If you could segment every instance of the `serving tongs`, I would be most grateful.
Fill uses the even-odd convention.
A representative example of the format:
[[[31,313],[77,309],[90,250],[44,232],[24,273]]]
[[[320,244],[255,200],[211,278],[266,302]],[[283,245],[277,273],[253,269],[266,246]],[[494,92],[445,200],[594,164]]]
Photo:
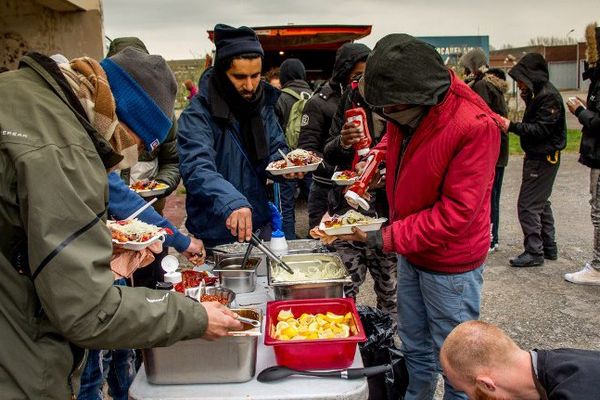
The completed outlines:
[[[261,251],[270,259],[277,265],[279,265],[290,274],[294,274],[294,272],[287,264],[271,251],[268,247],[264,245],[259,237],[254,233],[253,233],[251,237],[250,243],[255,247]]]

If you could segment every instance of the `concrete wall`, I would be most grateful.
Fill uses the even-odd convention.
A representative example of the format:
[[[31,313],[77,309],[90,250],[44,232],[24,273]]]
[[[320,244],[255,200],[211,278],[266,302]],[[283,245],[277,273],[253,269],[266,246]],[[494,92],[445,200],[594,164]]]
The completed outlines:
[[[0,66],[5,66],[9,68],[16,68],[19,59],[28,51],[36,51],[49,55],[60,53],[70,59],[80,56],[89,56],[100,60],[104,54],[104,38],[101,0],[72,1],[66,0],[0,0]]]

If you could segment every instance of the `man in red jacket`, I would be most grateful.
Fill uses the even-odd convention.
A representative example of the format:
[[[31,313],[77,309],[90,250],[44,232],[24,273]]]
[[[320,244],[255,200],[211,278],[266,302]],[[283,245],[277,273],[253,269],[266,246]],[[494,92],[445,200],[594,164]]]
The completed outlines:
[[[490,243],[490,199],[496,161],[499,153],[500,130],[493,114],[483,100],[446,68],[441,58],[432,46],[404,34],[392,34],[381,39],[368,59],[365,74],[365,99],[368,104],[379,109],[388,121],[387,133],[376,149],[386,151],[387,193],[390,209],[390,225],[368,235],[358,230],[345,240],[366,241],[368,245],[398,254],[398,327],[409,374],[409,384],[405,400],[432,399],[435,391],[439,366],[438,353],[446,336],[461,322],[479,318],[482,272]],[[466,399],[464,393],[456,391],[446,382],[444,399]]]

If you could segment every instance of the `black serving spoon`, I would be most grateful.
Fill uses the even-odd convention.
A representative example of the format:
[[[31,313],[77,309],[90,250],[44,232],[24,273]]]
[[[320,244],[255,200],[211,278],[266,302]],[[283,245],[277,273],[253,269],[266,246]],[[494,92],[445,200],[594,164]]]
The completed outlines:
[[[275,366],[267,368],[260,372],[257,377],[258,381],[263,383],[276,381],[294,375],[298,375],[316,377],[332,377],[344,379],[358,379],[364,377],[374,376],[385,372],[391,370],[392,366],[390,364],[386,364],[372,367],[360,368],[351,368],[343,370],[325,371],[304,371],[292,369],[284,366]]]

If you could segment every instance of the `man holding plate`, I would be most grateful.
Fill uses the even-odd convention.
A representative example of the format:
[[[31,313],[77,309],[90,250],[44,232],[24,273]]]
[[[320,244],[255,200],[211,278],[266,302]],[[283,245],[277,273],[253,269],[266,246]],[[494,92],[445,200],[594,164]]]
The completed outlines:
[[[249,240],[254,229],[261,228],[263,238],[270,238],[271,213],[269,209],[266,181],[269,176],[265,171],[269,163],[282,157],[278,150],[287,151],[285,139],[274,109],[281,92],[260,80],[264,52],[254,31],[246,27],[236,28],[218,23],[213,31],[216,48],[215,66],[205,71],[200,80],[198,95],[194,97],[179,119],[178,134],[178,147],[181,174],[187,191],[186,208],[188,217],[186,223],[188,231],[205,242],[208,247],[232,242],[235,238],[241,242]],[[303,174],[290,174],[286,178],[302,178]]]
[[[388,121],[386,135],[375,148],[386,152],[386,189],[390,210],[390,224],[379,231],[365,233],[355,227],[354,234],[342,237],[347,240],[367,242],[367,246],[398,254],[398,327],[409,375],[409,383],[405,400],[433,399],[439,372],[438,353],[445,338],[456,325],[479,317],[482,274],[490,243],[490,197],[500,142],[500,124],[483,100],[446,68],[435,48],[406,34],[391,34],[380,40],[367,60],[365,75],[365,101],[380,112]],[[444,399],[466,399],[465,394],[455,390],[446,382]]]

